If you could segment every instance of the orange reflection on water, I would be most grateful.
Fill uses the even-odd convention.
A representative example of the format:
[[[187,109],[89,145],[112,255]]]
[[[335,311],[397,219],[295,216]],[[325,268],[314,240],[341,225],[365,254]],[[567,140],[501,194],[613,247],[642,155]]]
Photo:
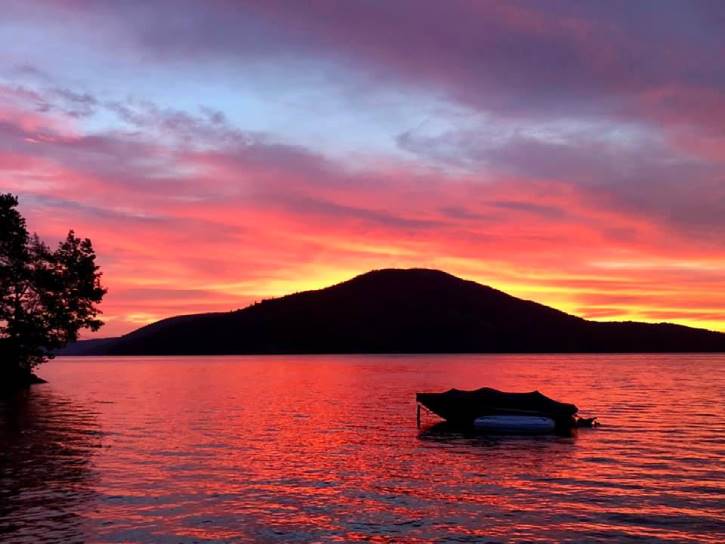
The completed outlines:
[[[37,542],[62,533],[55,520],[74,519],[72,535],[94,541],[179,542],[204,541],[403,541],[480,540],[573,541],[651,539],[662,541],[718,542],[723,533],[723,425],[722,392],[725,388],[725,356],[666,355],[596,356],[357,356],[59,359],[43,370],[50,383],[35,389],[20,404],[3,405],[4,507],[0,509],[0,535],[13,542]],[[557,399],[576,403],[584,412],[600,416],[605,425],[570,437],[530,437],[465,435],[442,426],[428,415],[420,432],[415,425],[415,391],[484,385],[515,391],[538,389]],[[71,478],[78,482],[63,493],[48,493]],[[28,475],[46,466],[42,487]],[[46,442],[64,445],[59,449],[48,448]]]

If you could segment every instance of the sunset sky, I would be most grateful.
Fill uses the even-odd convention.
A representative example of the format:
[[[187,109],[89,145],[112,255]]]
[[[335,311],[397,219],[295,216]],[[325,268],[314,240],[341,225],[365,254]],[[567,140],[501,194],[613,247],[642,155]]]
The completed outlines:
[[[100,336],[117,335],[168,315],[239,308],[259,299],[328,285],[377,267],[435,267],[590,319],[668,321],[725,331],[725,2],[617,1],[598,2],[340,1],[3,1],[0,19],[0,191],[18,194],[30,227],[48,241],[60,240],[69,227],[94,241],[109,292],[102,306],[107,323]]]

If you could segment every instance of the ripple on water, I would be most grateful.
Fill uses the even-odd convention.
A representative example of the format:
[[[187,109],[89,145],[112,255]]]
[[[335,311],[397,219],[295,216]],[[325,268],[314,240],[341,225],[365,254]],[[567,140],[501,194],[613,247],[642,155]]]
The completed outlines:
[[[724,478],[725,426],[721,392],[725,390],[725,356],[618,355],[614,356],[382,356],[60,359],[43,370],[50,383],[0,405],[0,541],[14,543],[55,542],[335,542],[390,540],[410,542],[569,542],[598,541],[725,542]],[[575,403],[603,420],[604,426],[569,437],[501,437],[460,434],[426,416],[420,433],[415,427],[415,391],[484,386],[513,390],[539,389],[550,396]]]

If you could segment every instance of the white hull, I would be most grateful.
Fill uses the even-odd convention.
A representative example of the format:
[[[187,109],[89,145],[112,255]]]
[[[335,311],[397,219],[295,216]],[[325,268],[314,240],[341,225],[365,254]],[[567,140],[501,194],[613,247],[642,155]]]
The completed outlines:
[[[474,427],[479,430],[494,432],[545,433],[554,431],[556,425],[554,420],[550,418],[542,416],[514,415],[493,415],[491,416],[483,416],[474,420]]]

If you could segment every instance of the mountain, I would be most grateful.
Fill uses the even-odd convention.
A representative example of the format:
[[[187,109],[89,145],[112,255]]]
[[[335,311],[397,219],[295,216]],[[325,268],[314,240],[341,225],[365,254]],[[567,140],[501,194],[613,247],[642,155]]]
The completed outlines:
[[[71,343],[61,349],[56,351],[56,355],[74,356],[87,355],[94,355],[103,353],[106,347],[118,341],[120,338],[99,338],[79,341]]]
[[[179,316],[156,322],[121,337],[69,349],[79,354],[133,355],[319,353],[432,353],[455,352],[692,352],[725,351],[725,334],[677,325],[628,322],[595,322],[582,319],[534,302],[516,298],[498,290],[439,271],[424,269],[388,269],[369,272],[328,288],[298,293],[259,303],[237,311]]]

